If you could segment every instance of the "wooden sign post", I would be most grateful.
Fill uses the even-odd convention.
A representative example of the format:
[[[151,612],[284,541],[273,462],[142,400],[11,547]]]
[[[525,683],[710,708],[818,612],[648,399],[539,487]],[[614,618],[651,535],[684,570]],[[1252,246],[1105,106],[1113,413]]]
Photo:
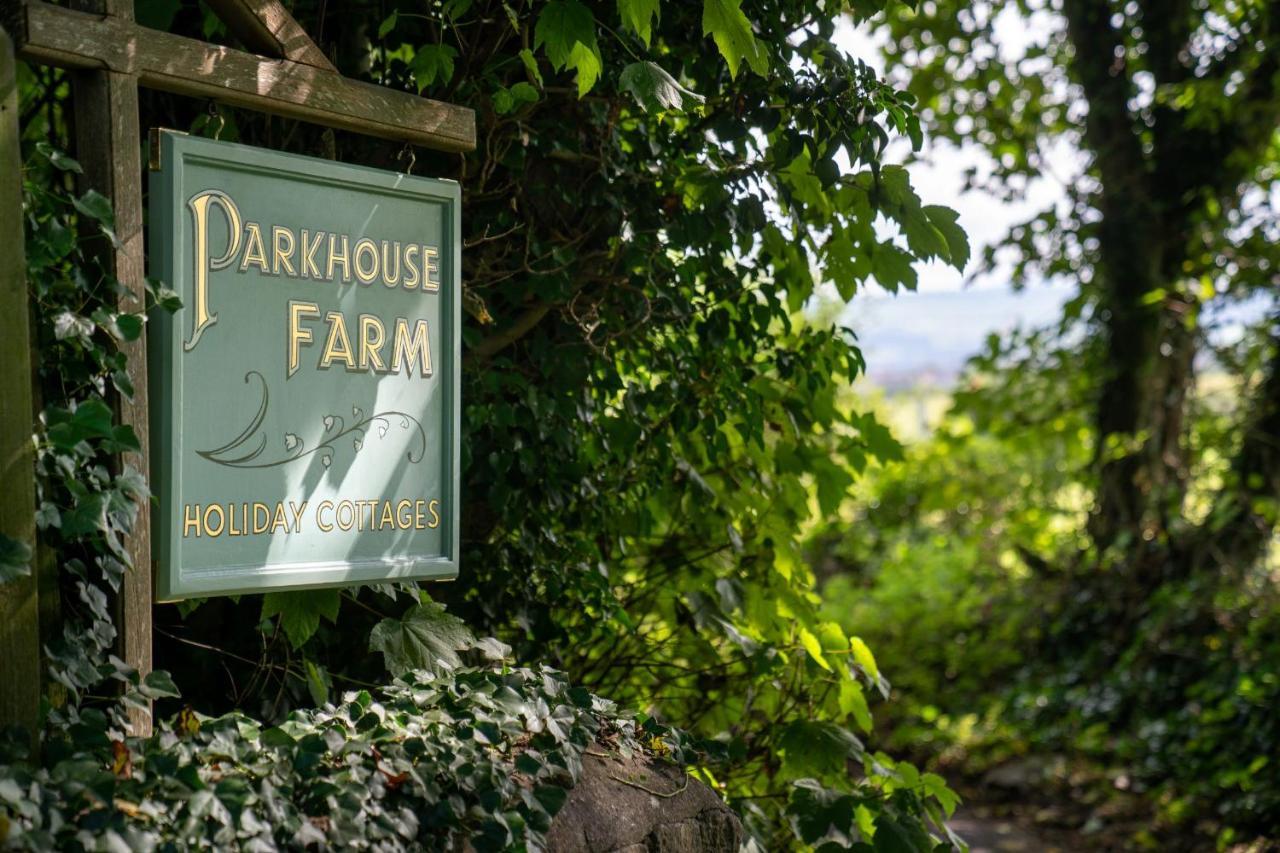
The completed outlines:
[[[475,146],[474,112],[464,108],[342,77],[278,0],[210,0],[209,5],[246,46],[267,56],[240,51],[142,27],[133,20],[133,0],[81,0],[74,10],[35,0],[0,0],[0,94],[6,107],[0,113],[0,351],[6,357],[0,381],[0,454],[7,485],[0,503],[0,532],[30,542],[34,539],[33,467],[30,456],[31,400],[26,300],[22,250],[17,113],[13,66],[6,53],[10,36],[21,59],[73,69],[77,156],[85,170],[85,188],[94,188],[111,200],[122,245],[102,248],[104,266],[128,288],[129,310],[140,308],[145,290],[138,85],[192,97],[215,99],[234,106],[450,152],[471,151]],[[39,697],[38,622],[34,579],[0,587],[0,695],[0,723],[32,724]],[[129,548],[133,563],[120,595],[121,657],[144,674],[151,669],[152,564],[150,507],[143,505]],[[147,473],[149,397],[144,339],[125,346],[135,396],[120,405],[121,420],[134,426],[144,451],[130,463]],[[150,716],[140,713],[132,720],[135,735],[150,732]]]
[[[32,546],[35,540],[34,461],[30,437],[33,419],[28,296],[26,292],[18,103],[13,46],[7,35],[0,29],[0,366],[0,483],[0,534]],[[0,686],[0,724],[18,724],[34,732],[38,717],[40,673],[37,583],[35,573],[0,586],[0,685],[13,685],[13,690]]]

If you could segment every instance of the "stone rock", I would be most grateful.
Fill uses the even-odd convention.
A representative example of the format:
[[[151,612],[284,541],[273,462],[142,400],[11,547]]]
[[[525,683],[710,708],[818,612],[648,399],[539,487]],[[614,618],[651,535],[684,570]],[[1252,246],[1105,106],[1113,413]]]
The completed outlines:
[[[705,784],[686,775],[683,769],[643,756],[605,758],[589,753],[584,759],[583,774],[553,822],[547,836],[549,853],[732,853],[736,853],[744,838],[743,828],[736,814]]]

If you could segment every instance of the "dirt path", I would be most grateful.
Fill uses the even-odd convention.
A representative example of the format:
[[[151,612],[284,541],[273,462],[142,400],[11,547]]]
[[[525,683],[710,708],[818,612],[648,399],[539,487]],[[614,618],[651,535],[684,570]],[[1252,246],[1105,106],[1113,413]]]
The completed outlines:
[[[1006,819],[991,817],[967,816],[963,814],[958,814],[947,824],[969,844],[971,853],[1051,853],[1064,849],[1044,841],[1029,831]]]

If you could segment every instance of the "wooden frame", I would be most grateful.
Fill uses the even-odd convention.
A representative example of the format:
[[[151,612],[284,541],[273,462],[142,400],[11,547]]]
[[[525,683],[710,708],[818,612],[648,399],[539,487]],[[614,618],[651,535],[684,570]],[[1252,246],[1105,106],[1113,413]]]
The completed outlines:
[[[210,6],[253,54],[142,27],[133,20],[133,0],[79,0],[73,10],[38,0],[0,0],[0,357],[0,468],[7,485],[0,495],[0,533],[34,544],[34,467],[29,439],[32,417],[28,306],[24,275],[18,118],[13,49],[22,60],[73,69],[77,157],[84,167],[83,189],[94,188],[113,202],[120,247],[103,247],[103,263],[128,289],[127,308],[137,311],[145,297],[138,85],[192,97],[212,98],[234,106],[450,152],[475,150],[474,111],[342,77],[278,0],[208,0]],[[34,575],[0,588],[0,724],[18,723],[33,728],[38,719],[40,671],[36,581]],[[150,507],[144,504],[128,545],[134,566],[122,585],[118,616],[121,657],[144,674],[150,671],[152,589]],[[125,346],[135,397],[120,402],[121,420],[134,426],[144,445],[141,458],[129,461],[147,474],[148,444],[146,341],[142,339]],[[150,715],[138,711],[131,720],[134,734],[150,734]]]

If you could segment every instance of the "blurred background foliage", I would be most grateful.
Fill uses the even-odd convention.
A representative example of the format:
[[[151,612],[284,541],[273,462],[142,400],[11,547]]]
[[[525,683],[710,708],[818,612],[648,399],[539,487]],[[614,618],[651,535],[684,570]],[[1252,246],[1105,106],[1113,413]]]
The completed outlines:
[[[1280,335],[1277,331],[1276,175],[1280,6],[1262,2],[1062,2],[927,2],[891,12],[872,40],[884,54],[889,77],[916,95],[926,136],[982,153],[964,177],[968,189],[1009,205],[1026,203],[1046,176],[1061,183],[1062,194],[977,253],[970,277],[1028,288],[1065,284],[1073,292],[1055,323],[993,336],[952,385],[861,392],[887,422],[920,422],[900,464],[873,469],[841,507],[841,522],[814,533],[810,557],[822,576],[825,612],[868,639],[900,692],[881,721],[893,742],[943,771],[965,792],[1002,804],[1074,849],[1264,849],[1280,835],[1280,716],[1280,617],[1275,524],[1280,485]]]

